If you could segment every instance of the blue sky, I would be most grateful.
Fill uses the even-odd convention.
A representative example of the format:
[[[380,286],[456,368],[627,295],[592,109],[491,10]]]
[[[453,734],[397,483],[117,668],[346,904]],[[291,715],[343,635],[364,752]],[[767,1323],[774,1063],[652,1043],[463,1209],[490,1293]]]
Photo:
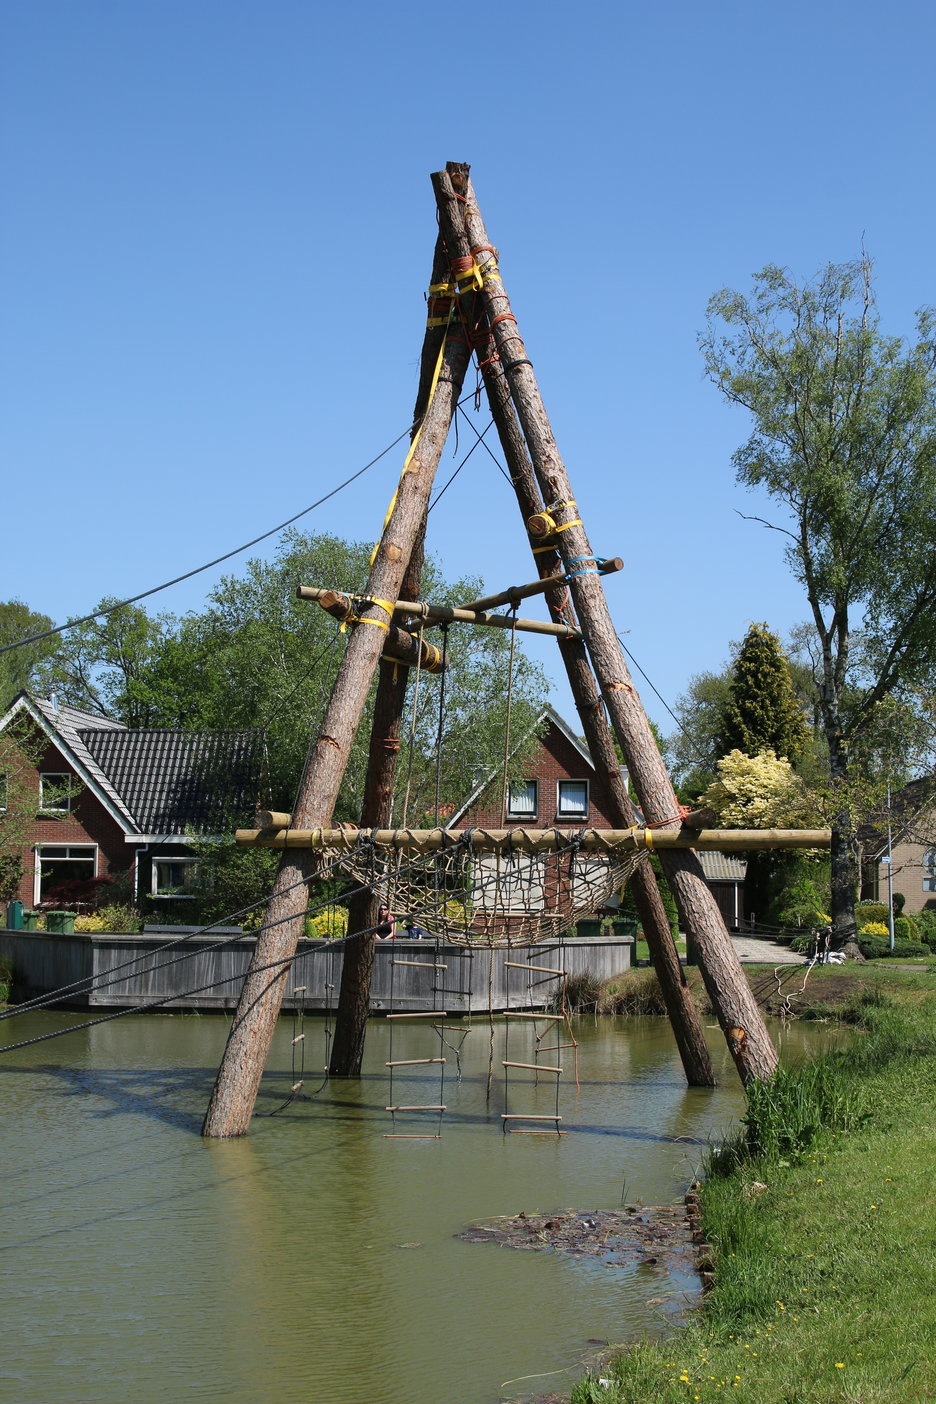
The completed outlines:
[[[914,308],[933,301],[934,12],[929,4],[580,4],[572,9],[520,3],[473,15],[420,4],[324,6],[277,0],[0,0],[0,101],[3,527],[0,591],[58,619],[90,610],[102,595],[130,596],[216,556],[299,510],[372,457],[410,421],[435,225],[428,174],[449,159],[467,160],[590,537],[598,554],[624,556],[627,569],[606,584],[617,627],[658,690],[672,701],[695,672],[717,666],[753,619],[784,632],[805,616],[804,600],[782,561],[782,540],[736,515],[770,508],[735,485],[730,456],[746,435],[746,419],[703,380],[696,342],[708,298],[722,286],[748,288],[753,272],[773,261],[804,275],[866,249],[875,258],[883,328],[909,335]],[[507,486],[486,454],[476,453],[432,515],[429,544],[449,576],[477,572],[492,589],[531,578],[527,548]],[[378,531],[403,458],[400,450],[306,521],[308,529],[371,540]],[[178,613],[200,607],[219,570],[158,595],[149,605]],[[558,680],[558,661],[548,643],[534,650]],[[666,728],[665,712],[641,682],[649,713]],[[572,716],[563,684],[553,701]]]

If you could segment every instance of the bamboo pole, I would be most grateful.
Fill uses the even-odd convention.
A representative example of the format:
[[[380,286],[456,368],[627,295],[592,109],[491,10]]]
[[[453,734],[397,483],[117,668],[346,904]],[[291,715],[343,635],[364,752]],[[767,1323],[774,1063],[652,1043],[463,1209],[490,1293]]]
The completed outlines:
[[[240,846],[310,849],[352,853],[363,839],[379,848],[406,853],[428,853],[465,846],[475,852],[500,854],[557,852],[575,843],[585,852],[648,852],[701,851],[740,852],[750,850],[778,850],[829,849],[831,830],[651,829],[638,826],[624,829],[531,828],[493,829],[404,829],[289,828],[275,830],[237,829],[235,839]]]
[[[680,961],[654,871],[646,860],[631,874],[630,885],[687,1080],[690,1086],[712,1086],[716,1082],[701,1019]],[[584,644],[581,638],[559,640],[559,648],[589,750],[608,795],[612,820],[623,827],[637,819]],[[491,410],[523,522],[542,510],[543,503],[517,417],[501,360],[490,354],[493,340],[486,316],[479,339],[487,341],[483,353],[478,353]],[[453,256],[472,255],[472,250],[490,249],[490,241],[474,197],[467,166],[449,162],[448,170],[459,200],[445,203],[449,219],[444,218]],[[577,621],[560,556],[555,550],[533,552],[533,560],[538,564],[551,618],[575,625]],[[599,573],[606,574],[608,566],[623,567],[623,561],[595,562]],[[489,600],[474,603],[473,607],[488,607]]]
[[[579,567],[569,585],[600,690],[647,819],[652,824],[678,824],[678,803],[647,718],[623,657],[598,574],[588,564],[596,559],[584,526],[575,515],[573,492],[504,283],[491,250],[478,250],[477,259],[482,285],[481,296],[545,503],[562,505],[559,551],[570,574]],[[690,853],[663,849],[664,868],[687,933],[693,937],[704,982],[742,1080],[768,1079],[777,1067],[777,1054],[696,857]],[[456,203],[450,177],[442,171],[432,177],[442,220],[447,202]]]
[[[301,935],[307,902],[307,884],[316,871],[313,853],[284,854],[245,980],[203,1127],[206,1138],[246,1135],[285,989],[287,974]],[[436,386],[410,452],[379,541],[366,586],[367,600],[396,600],[419,528],[424,519],[435,474],[467,368],[469,352],[461,338],[445,336]],[[329,823],[383,645],[388,621],[383,607],[370,602],[362,612],[371,625],[353,630],[327,708],[320,735],[310,749],[293,812],[296,821],[306,827]]]

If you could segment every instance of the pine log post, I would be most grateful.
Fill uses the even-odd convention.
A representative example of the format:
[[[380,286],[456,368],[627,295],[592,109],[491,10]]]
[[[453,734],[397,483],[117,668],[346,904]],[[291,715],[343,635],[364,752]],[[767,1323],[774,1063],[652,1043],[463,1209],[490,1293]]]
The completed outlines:
[[[348,904],[348,930],[351,934],[344,947],[333,1043],[329,1063],[330,1076],[359,1078],[364,1052],[374,958],[378,899],[368,890],[355,891]],[[408,678],[408,672],[385,659],[380,662],[360,820],[361,828],[388,824],[392,810],[393,791]],[[406,571],[403,588],[409,593],[419,594],[423,557],[424,523]]]
[[[653,869],[647,861],[640,864],[629,881],[687,1080],[689,1086],[715,1086],[715,1078],[701,1020],[682,967]],[[559,639],[559,649],[592,760],[606,785],[613,822],[623,827],[633,823],[636,817],[582,638]],[[502,364],[486,349],[478,352],[490,407],[523,520],[540,513],[543,505]],[[447,203],[443,226],[452,255],[458,257],[490,247],[487,232],[473,195],[467,167],[450,163],[447,168],[458,200]],[[557,550],[532,554],[542,580],[558,574],[545,599],[553,622],[577,623],[559,554]],[[490,344],[493,340],[485,316],[484,325]]]
[[[559,503],[561,532],[554,538],[571,577],[570,589],[602,698],[629,768],[647,823],[661,827],[679,825],[678,802],[644,710],[630,675],[615,631],[584,524],[576,523],[573,492],[504,283],[491,249],[478,249],[476,256],[482,283],[481,297],[546,507]],[[771,1077],[777,1067],[777,1055],[714,898],[706,884],[698,858],[689,851],[663,851],[661,860],[684,927],[695,941],[699,964],[709,997],[743,1083]],[[432,175],[445,238],[447,206],[455,203],[455,192],[447,172]]]
[[[203,1127],[203,1136],[217,1138],[239,1136],[247,1133],[286,985],[287,975],[302,933],[307,901],[307,886],[319,866],[313,852],[285,852],[245,980]],[[426,512],[435,474],[468,365],[469,351],[463,340],[444,334],[435,393],[430,396],[377,548],[366,585],[367,599],[396,600]],[[370,603],[362,613],[371,625],[359,624],[352,634],[339,668],[320,734],[309,751],[293,811],[294,822],[304,827],[328,825],[385,640],[389,620],[382,606]]]

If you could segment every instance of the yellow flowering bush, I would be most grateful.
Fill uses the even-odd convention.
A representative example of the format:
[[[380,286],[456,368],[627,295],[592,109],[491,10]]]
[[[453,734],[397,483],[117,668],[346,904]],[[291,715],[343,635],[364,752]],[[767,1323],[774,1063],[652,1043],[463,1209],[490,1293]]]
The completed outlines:
[[[771,749],[751,757],[738,750],[733,750],[717,763],[718,777],[701,797],[700,804],[714,809],[724,827],[761,829],[775,827],[806,828],[821,824],[818,802],[785,758],[778,758]]]
[[[867,936],[889,936],[889,930],[888,926],[881,922],[870,922],[860,928],[860,934]]]
[[[348,918],[347,908],[335,905],[307,917],[305,924],[305,934],[307,939],[337,939],[347,934]]]

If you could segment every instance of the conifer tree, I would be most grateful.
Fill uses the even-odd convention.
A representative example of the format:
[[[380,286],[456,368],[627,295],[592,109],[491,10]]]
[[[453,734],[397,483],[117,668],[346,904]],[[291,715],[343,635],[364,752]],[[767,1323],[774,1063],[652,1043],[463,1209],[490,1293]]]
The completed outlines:
[[[769,751],[793,764],[804,754],[807,743],[807,729],[804,716],[795,694],[789,666],[778,639],[763,622],[750,625],[731,669],[728,696],[722,713],[718,748],[722,756],[736,749],[751,757]]]

